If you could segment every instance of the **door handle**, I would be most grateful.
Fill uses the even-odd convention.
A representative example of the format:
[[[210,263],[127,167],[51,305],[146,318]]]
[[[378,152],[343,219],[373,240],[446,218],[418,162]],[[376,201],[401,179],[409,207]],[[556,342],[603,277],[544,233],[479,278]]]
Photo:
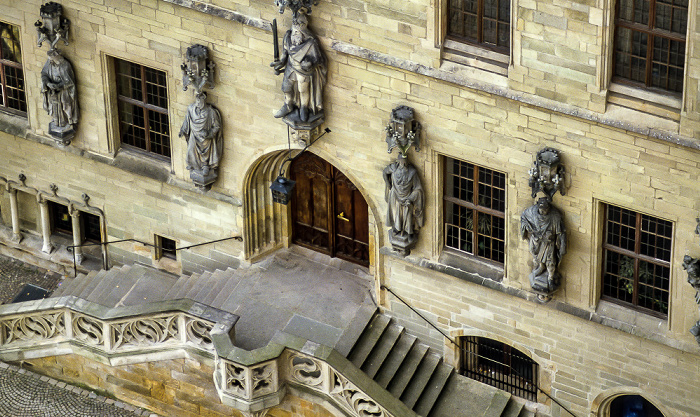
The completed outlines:
[[[344,212],[341,212],[341,213],[337,215],[337,218],[347,222],[351,221],[348,218],[344,217]]]

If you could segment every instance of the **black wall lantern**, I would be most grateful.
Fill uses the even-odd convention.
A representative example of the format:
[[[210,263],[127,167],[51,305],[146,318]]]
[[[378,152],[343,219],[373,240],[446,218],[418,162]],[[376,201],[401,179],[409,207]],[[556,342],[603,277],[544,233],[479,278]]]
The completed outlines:
[[[295,185],[296,181],[291,180],[286,178],[282,175],[279,175],[273,182],[270,188],[272,192],[273,201],[280,204],[287,205],[291,199],[293,189]]]
[[[273,197],[274,202],[286,205],[290,202],[292,196],[292,192],[295,185],[296,181],[291,180],[284,177],[283,172],[285,163],[292,162],[297,158],[319,139],[326,134],[331,132],[330,128],[325,128],[323,133],[315,140],[304,147],[298,154],[293,157],[288,157],[282,162],[278,176],[273,182],[270,187]],[[289,151],[291,154],[291,147]]]

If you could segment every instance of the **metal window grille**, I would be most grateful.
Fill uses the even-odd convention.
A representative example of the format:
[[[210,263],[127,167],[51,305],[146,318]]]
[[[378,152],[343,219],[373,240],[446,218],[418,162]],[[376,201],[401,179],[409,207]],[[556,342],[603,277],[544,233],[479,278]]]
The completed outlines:
[[[603,298],[609,299],[636,307],[664,318],[668,313],[670,274],[670,265],[672,242],[672,223],[668,221],[607,204],[605,210],[605,232],[602,292]]]
[[[156,258],[159,259],[164,258],[176,259],[176,242],[171,239],[156,235],[156,243],[155,241],[156,249]]]
[[[159,155],[169,158],[171,154],[170,143],[166,78],[165,72],[145,67],[141,65],[118,59],[115,59],[120,134],[122,143],[131,146]]]
[[[19,35],[19,27],[0,22],[0,107],[10,112],[26,116],[27,106],[24,88],[24,80]]]
[[[504,263],[505,245],[505,191],[506,179],[505,174],[447,157],[445,167],[444,199],[445,209],[444,225],[445,229],[445,246],[451,248],[501,263]]]
[[[448,36],[464,41],[488,47],[499,52],[509,53],[510,43],[510,0],[449,0],[447,30]]]
[[[615,25],[614,72],[615,77],[629,82],[673,92],[681,92],[683,85],[683,74],[688,13],[688,0],[621,0],[617,2]]]
[[[519,397],[532,401],[537,401],[538,371],[538,364],[517,349],[498,341],[482,337],[469,336],[461,338],[462,346],[462,361],[461,374],[472,379],[482,382],[508,392]]]

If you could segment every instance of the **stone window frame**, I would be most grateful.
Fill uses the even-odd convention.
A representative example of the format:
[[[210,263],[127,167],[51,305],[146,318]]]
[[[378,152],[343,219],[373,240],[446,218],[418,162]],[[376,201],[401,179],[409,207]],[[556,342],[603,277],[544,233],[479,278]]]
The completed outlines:
[[[515,21],[517,0],[511,0],[509,7],[510,14],[509,35],[509,45],[508,50],[494,48],[484,44],[480,44],[459,39],[448,35],[450,0],[435,0],[435,44],[441,51],[442,60],[475,68],[499,75],[507,76],[508,68],[512,61]]]
[[[614,69],[616,17],[619,0],[604,0],[602,7],[604,11],[603,27],[604,27],[602,42],[603,43],[602,66],[599,82],[603,90],[607,90],[607,102],[613,105],[661,117],[676,123],[680,121],[683,104],[683,97],[688,84],[688,74],[686,70],[683,75],[683,85],[680,93],[676,93],[647,87],[615,78]],[[695,18],[693,12],[696,3],[689,0],[687,28],[694,26]],[[684,55],[687,66],[688,53],[692,40],[686,34],[686,41]]]
[[[28,105],[26,94],[26,81],[24,75],[24,68],[23,63],[7,59],[3,55],[2,48],[0,48],[0,99],[2,102],[0,105],[0,110],[11,114],[27,118]],[[11,68],[16,69],[21,79],[22,86],[11,86],[19,91],[20,97],[16,98],[20,103],[19,108],[8,106],[8,95],[7,68]],[[0,21],[0,24],[7,25],[16,30],[18,35],[20,32],[20,25],[13,24],[5,21]],[[17,39],[19,51],[20,61],[23,61],[22,54],[21,39]]]
[[[462,159],[445,155],[441,157],[441,182],[440,205],[442,214],[442,218],[440,222],[440,244],[443,252],[457,253],[459,255],[501,268],[505,265],[507,254],[507,250],[506,246],[507,236],[508,176],[506,172],[495,170],[486,166]],[[448,223],[447,214],[448,204],[453,204],[471,211],[498,217],[503,219],[503,234],[502,238],[503,244],[502,259],[500,260],[478,255],[478,251],[471,252],[462,250],[447,245],[448,236],[447,231]],[[446,189],[447,185],[448,165],[452,161],[457,161],[461,163],[471,165],[474,172],[479,172],[483,169],[503,176],[503,196],[502,201],[503,211],[500,211],[476,204],[466,202],[448,194]],[[478,193],[478,182],[475,189]],[[479,233],[471,232],[478,237]]]
[[[138,154],[148,156],[156,160],[172,163],[173,150],[172,125],[172,119],[170,113],[170,95],[169,74],[166,69],[155,66],[150,63],[143,63],[131,57],[127,58],[111,55],[105,55],[108,77],[107,81],[110,89],[110,102],[112,129],[114,140],[114,146],[118,151],[125,150]],[[123,142],[122,117],[120,107],[121,103],[136,106],[143,109],[145,113],[152,112],[164,115],[168,119],[165,123],[167,130],[167,147],[170,151],[168,156],[149,150],[150,141],[146,141],[147,145],[143,148]],[[141,75],[147,69],[163,73],[164,79],[163,90],[165,94],[164,99],[167,107],[156,106],[147,102],[125,98],[119,94],[119,75],[117,71],[117,63],[120,61],[126,62],[141,67]],[[142,93],[147,95],[147,89],[143,88]],[[142,80],[142,87],[146,81]],[[146,129],[147,134],[151,133]]]
[[[627,208],[622,205],[601,201],[599,214],[600,224],[600,257],[598,270],[600,274],[598,293],[601,300],[616,304],[655,317],[665,320],[669,317],[671,309],[673,276],[673,265],[675,222],[670,220],[651,215],[641,211]],[[659,311],[639,305],[638,291],[639,267],[640,262],[646,262],[667,269],[668,273],[667,281],[669,286],[662,290],[667,294],[667,298],[665,311]],[[633,301],[628,301],[605,294],[605,286],[607,263],[607,258],[609,254],[613,256],[620,255],[626,256],[632,259],[634,263],[633,288]],[[668,260],[658,259],[638,253],[642,240],[640,236],[642,216],[670,224],[671,229],[668,235],[669,244],[668,253]],[[635,249],[631,251],[609,243],[608,218],[608,207],[614,207],[635,214]],[[619,264],[617,272],[620,273]]]

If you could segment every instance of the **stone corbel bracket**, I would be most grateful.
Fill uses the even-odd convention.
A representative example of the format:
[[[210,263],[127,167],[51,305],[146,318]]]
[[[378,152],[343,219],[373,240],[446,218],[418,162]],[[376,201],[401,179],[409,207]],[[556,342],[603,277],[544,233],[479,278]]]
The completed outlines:
[[[564,181],[565,177],[565,168],[561,161],[559,150],[547,147],[540,150],[536,155],[533,167],[528,171],[529,177],[529,185],[532,190],[532,198],[535,198],[539,191],[545,194],[551,199],[558,190],[561,195],[565,195]]]

